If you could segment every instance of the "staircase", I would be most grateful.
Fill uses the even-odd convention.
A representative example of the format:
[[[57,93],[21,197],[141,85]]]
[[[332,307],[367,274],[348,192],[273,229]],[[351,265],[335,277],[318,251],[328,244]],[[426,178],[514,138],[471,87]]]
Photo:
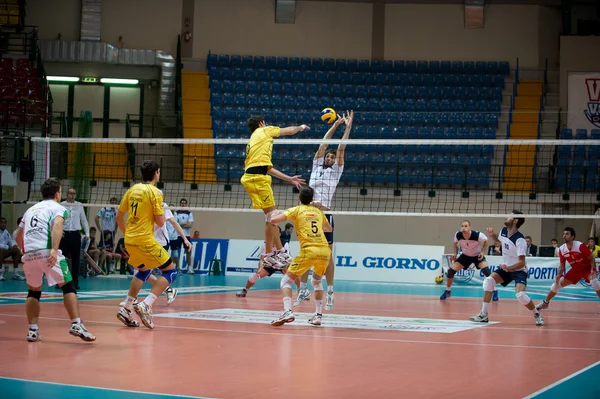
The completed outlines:
[[[210,110],[210,96],[207,72],[200,72],[182,71],[182,97],[183,119],[183,134],[185,139],[208,138],[213,138],[212,125]],[[212,184],[216,183],[214,155],[214,146],[210,144],[185,144],[183,150],[183,174],[184,182],[188,184]]]
[[[509,139],[530,140],[534,140],[538,138],[539,114],[540,108],[540,100],[543,90],[543,80],[520,80],[517,86],[517,94],[515,100]],[[532,192],[533,186],[533,178],[536,155],[536,145],[528,145],[526,146],[508,146],[506,157],[503,188],[503,191],[510,192]]]

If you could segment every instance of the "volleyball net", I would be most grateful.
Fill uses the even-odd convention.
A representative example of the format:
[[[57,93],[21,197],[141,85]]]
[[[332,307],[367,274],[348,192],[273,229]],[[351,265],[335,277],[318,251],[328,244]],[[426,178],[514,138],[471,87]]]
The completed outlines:
[[[345,144],[344,166],[331,207],[333,214],[350,214],[470,216],[504,216],[517,209],[528,215],[545,218],[573,218],[592,219],[600,200],[599,140],[506,140],[364,139],[336,140],[281,138],[275,140],[272,159],[275,168],[290,176],[299,175],[310,184],[315,154],[321,144],[328,143],[328,148],[337,151],[339,144]],[[31,140],[35,172],[29,201],[39,200],[39,186],[48,176],[59,177],[67,187],[84,184],[89,188],[81,201],[90,206],[108,206],[111,197],[119,199],[132,184],[141,180],[140,167],[144,160],[156,160],[161,166],[161,180],[159,184],[166,202],[177,205],[182,198],[187,199],[191,210],[251,211],[251,201],[239,180],[243,174],[247,139],[115,139],[93,138],[35,138]],[[298,204],[297,190],[289,183],[273,178],[273,189],[279,210]],[[336,174],[327,172],[313,174],[313,180],[336,179]]]

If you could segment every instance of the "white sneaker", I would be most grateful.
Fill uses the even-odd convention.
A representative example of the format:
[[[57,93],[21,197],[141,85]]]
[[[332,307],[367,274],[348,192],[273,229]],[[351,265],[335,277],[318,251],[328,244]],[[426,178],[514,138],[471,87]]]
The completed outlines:
[[[295,307],[299,306],[304,300],[309,300],[311,294],[310,290],[306,289],[299,290],[297,298],[293,305]]]
[[[0,274],[0,281],[4,281],[5,279],[4,275],[1,273]]]
[[[333,292],[331,293],[328,292],[326,298],[325,310],[332,310],[334,307],[334,294]]]
[[[481,312],[481,313],[475,316],[472,316],[469,320],[473,322],[485,323],[489,322],[488,315],[489,314],[485,313]]]
[[[27,340],[30,342],[36,342],[40,340],[40,337],[39,330],[33,330],[29,329],[28,332]]]
[[[123,307],[122,306],[117,314],[117,317],[125,326],[130,327],[139,327],[139,323],[135,320],[134,321],[133,316],[132,311],[131,311]]]
[[[124,307],[126,303],[126,300],[125,300],[119,303],[121,304],[118,304],[122,307]],[[138,302],[137,297],[135,300],[134,298],[133,305],[138,304]]]
[[[549,305],[549,302],[546,302],[544,299],[542,302],[538,303],[535,307],[538,311],[541,310],[547,309]]]
[[[25,277],[22,276],[15,272],[13,275],[12,279],[14,280],[23,281],[25,280]]]
[[[275,254],[276,258],[286,267],[290,265],[293,259],[288,253],[282,250],[283,251],[275,252]]]
[[[89,332],[86,328],[83,323],[73,323],[69,332],[71,335],[76,336],[87,342],[91,342],[96,340],[96,337]]]
[[[537,326],[543,326],[544,324],[544,320],[541,314],[542,313],[536,313],[538,314],[534,314],[534,316],[536,323]]]
[[[178,290],[173,288],[169,287],[166,292],[167,298],[167,305],[170,305],[175,299],[178,293]]]
[[[273,253],[273,254],[265,256],[263,259],[263,263],[265,266],[269,266],[275,269],[281,269],[285,267],[286,266],[280,259],[277,255],[277,253]]]
[[[154,329],[155,325],[154,326],[152,315],[152,308],[143,302],[133,306],[134,310],[142,322],[146,327],[150,329]]]
[[[295,321],[295,316],[291,310],[285,310],[279,317],[279,318],[271,322],[272,327],[273,326],[281,326],[286,323],[290,323],[294,321]]]
[[[314,316],[310,319],[308,321],[309,324],[317,326],[320,326],[322,321],[322,315],[317,313],[318,314],[312,315]]]

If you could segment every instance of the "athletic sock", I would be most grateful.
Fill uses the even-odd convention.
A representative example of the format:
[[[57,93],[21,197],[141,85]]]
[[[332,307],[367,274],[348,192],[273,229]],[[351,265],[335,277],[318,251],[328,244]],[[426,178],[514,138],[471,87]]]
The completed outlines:
[[[535,307],[532,311],[534,314],[535,315],[536,315],[540,313],[538,309],[536,308]]]
[[[482,309],[482,313],[488,314],[487,313],[489,312],[487,312],[489,304],[490,303],[484,302],[483,301]]]
[[[322,300],[316,300],[316,312],[317,314],[321,314],[322,312]]]
[[[301,282],[300,285],[300,290],[305,290],[307,286],[307,283],[303,282]]]
[[[284,309],[287,310],[292,310],[292,298],[290,297],[284,297],[283,299]]]
[[[30,324],[29,326],[29,330],[36,331],[38,331],[38,325],[36,324]]]
[[[134,302],[136,298],[135,297],[127,296],[125,305],[124,307],[129,310],[132,310],[133,306],[133,302]]]
[[[75,318],[71,319],[73,325],[74,324],[80,324],[81,322],[80,318],[76,317],[78,318]]]
[[[451,287],[446,287],[446,291],[451,292]]]
[[[150,292],[143,302],[147,305],[151,307],[157,298],[157,297],[155,294],[151,293]]]
[[[332,285],[328,285],[327,292],[329,294],[333,294],[334,290],[334,286]]]

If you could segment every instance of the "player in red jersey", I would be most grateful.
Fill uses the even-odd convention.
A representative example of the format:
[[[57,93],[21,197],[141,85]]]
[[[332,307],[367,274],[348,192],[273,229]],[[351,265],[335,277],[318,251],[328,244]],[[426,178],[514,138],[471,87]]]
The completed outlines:
[[[574,229],[570,227],[565,227],[563,234],[564,244],[559,248],[560,264],[556,280],[553,284],[545,300],[539,303],[535,308],[539,310],[548,308],[550,300],[557,294],[560,289],[569,285],[576,284],[582,279],[590,283],[600,298],[600,284],[595,267],[595,260],[593,254],[585,243],[575,240],[576,234]],[[562,275],[565,269],[566,261],[570,264],[571,268],[566,274]]]

